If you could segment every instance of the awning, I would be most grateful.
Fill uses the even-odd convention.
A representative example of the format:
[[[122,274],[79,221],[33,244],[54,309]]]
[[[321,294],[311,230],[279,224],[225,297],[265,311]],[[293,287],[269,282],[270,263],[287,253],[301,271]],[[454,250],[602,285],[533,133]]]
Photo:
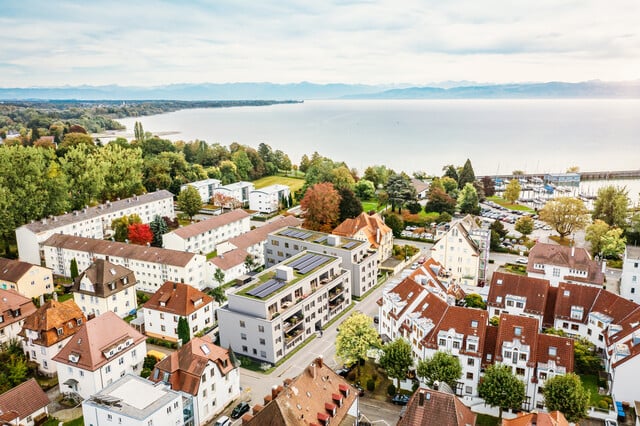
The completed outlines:
[[[72,378],[66,380],[63,384],[70,387],[75,387],[79,382],[76,380]]]

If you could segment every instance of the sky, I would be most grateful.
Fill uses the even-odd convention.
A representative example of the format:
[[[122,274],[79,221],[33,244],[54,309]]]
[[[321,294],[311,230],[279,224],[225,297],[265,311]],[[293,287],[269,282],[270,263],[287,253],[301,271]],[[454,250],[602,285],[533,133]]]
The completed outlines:
[[[298,82],[425,85],[435,82],[464,80],[486,83],[605,80],[624,81],[640,79],[640,3],[636,0],[467,0],[349,0],[343,1],[299,0],[100,1],[0,0],[0,87],[24,87],[96,85],[149,86],[186,83],[267,82],[280,83]]]

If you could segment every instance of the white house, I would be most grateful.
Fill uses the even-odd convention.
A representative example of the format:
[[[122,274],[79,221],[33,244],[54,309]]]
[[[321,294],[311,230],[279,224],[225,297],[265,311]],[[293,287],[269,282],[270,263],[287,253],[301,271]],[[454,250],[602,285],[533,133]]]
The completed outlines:
[[[0,395],[0,422],[4,425],[14,425],[33,426],[37,424],[42,424],[48,416],[48,411],[47,407],[50,402],[49,398],[39,385],[35,379],[31,378],[4,393]]]
[[[535,246],[532,247],[529,253],[527,268],[527,273],[529,277],[548,279],[552,287],[558,287],[560,282],[574,283],[583,285],[602,286],[604,283],[604,270],[606,263],[592,260],[589,253],[586,249],[573,246],[569,247],[559,245],[543,243],[538,242]]]
[[[549,288],[549,283],[547,280],[506,273],[494,272],[489,289],[487,301],[487,309],[489,314],[489,318],[498,317],[503,313],[507,313],[513,315],[526,316],[537,319],[541,331],[543,324],[545,311],[547,304]]]
[[[219,304],[211,297],[187,284],[171,282],[165,282],[142,307],[144,318],[144,332],[147,336],[160,338],[174,342],[178,340],[178,322],[181,317],[186,319],[189,326],[190,336],[210,329],[215,322],[215,311]]]
[[[137,308],[136,289],[136,280],[133,271],[123,266],[114,264],[104,259],[97,259],[75,279],[73,290],[74,301],[89,319],[109,311],[116,313],[119,317],[124,318]]]
[[[393,231],[384,222],[383,218],[377,213],[370,214],[362,212],[359,216],[345,220],[332,231],[332,234],[353,238],[364,241],[368,241],[372,247],[378,251],[378,261],[383,262],[393,254]]]
[[[132,197],[107,203],[58,216],[46,218],[24,225],[16,229],[16,237],[19,254],[21,260],[37,265],[41,264],[41,244],[54,234],[61,234],[99,239],[104,239],[106,231],[110,230],[112,221],[126,215],[137,214],[141,219],[143,223],[150,223],[156,215],[173,218],[175,214],[173,200],[173,194],[164,190]]]
[[[240,385],[239,368],[232,352],[213,344],[209,336],[201,338],[194,338],[178,350],[170,354],[156,365],[149,378],[152,382],[169,384],[171,388],[181,394],[186,406],[191,405],[188,410],[194,416],[184,424],[201,425],[205,424],[215,416],[240,395]]]
[[[208,219],[185,226],[163,235],[163,247],[167,249],[203,254],[207,254],[216,250],[216,246],[221,242],[250,231],[250,215],[241,209],[237,209],[230,212],[215,216]]]
[[[490,230],[482,228],[476,224],[475,220],[472,216],[468,215],[464,218],[436,228],[435,233],[436,241],[431,250],[431,256],[449,271],[453,279],[460,283],[473,286],[483,282],[487,279],[487,275],[490,235]]]
[[[234,348],[235,352],[265,362],[274,364],[290,353],[348,307],[351,302],[351,293],[350,274],[342,268],[340,258],[331,255],[308,251],[299,254],[253,277],[250,283],[227,294],[228,303],[217,311],[221,346]]]
[[[255,188],[254,184],[250,182],[241,181],[221,186],[214,189],[214,198],[216,194],[217,194],[234,199],[238,202],[243,206],[246,206],[249,202],[249,194],[256,189]]]
[[[208,179],[192,182],[180,186],[180,190],[183,191],[189,186],[193,187],[198,190],[198,192],[203,203],[208,203],[211,199],[213,197],[215,189],[221,186],[221,181],[217,179]]]
[[[620,282],[620,295],[639,304],[640,302],[640,247],[627,245],[625,251]]]
[[[80,309],[72,299],[61,303],[56,300],[50,300],[39,308],[25,320],[20,335],[23,340],[23,350],[28,359],[38,364],[38,370],[43,374],[52,376],[57,373],[56,363],[52,360],[85,322],[86,318]]]
[[[252,190],[249,194],[249,209],[263,213],[272,213],[277,211],[284,206],[288,208],[288,199],[291,193],[288,186],[279,184],[275,184],[258,189]]]
[[[106,312],[83,325],[53,359],[57,366],[57,370],[61,393],[68,393],[77,394],[85,399],[98,392],[127,373],[140,374],[146,353],[146,338],[114,313]]]
[[[339,257],[342,261],[342,267],[351,273],[351,292],[353,296],[360,297],[377,284],[378,264],[378,254],[376,250],[372,249],[369,242],[310,230],[289,227],[270,234],[265,245],[265,267],[271,267],[303,251],[308,250]]]
[[[18,260],[0,258],[0,289],[7,290],[14,290],[26,297],[33,298],[37,298],[44,294],[52,293],[54,290],[53,278],[51,269]]]
[[[137,289],[149,292],[155,292],[165,281],[185,282],[189,283],[197,288],[201,289],[213,284],[213,277],[206,273],[206,256],[187,252],[87,238],[57,234],[52,236],[43,244],[46,264],[58,275],[70,277],[70,266],[72,259],[76,260],[79,270],[87,269],[97,259],[104,259],[114,264],[123,266],[133,271],[137,282]]]
[[[640,369],[640,324],[640,305],[638,308],[618,323],[609,327],[605,336],[606,345],[605,360],[606,369],[610,374],[610,381],[609,386],[613,400],[631,403],[639,400],[637,381],[637,373]]]
[[[190,420],[189,412],[190,407],[183,405],[183,399],[179,392],[173,391],[166,385],[162,383],[154,383],[133,374],[127,374],[82,402],[82,411],[85,425],[98,426],[124,425],[129,426],[154,426],[173,425],[177,426],[188,425],[193,426],[193,423],[188,423],[184,420]]]
[[[22,329],[25,319],[32,315],[36,311],[36,307],[31,299],[21,295],[13,290],[6,290],[0,289],[0,345],[6,344],[15,339],[22,340],[22,337],[18,335]]]

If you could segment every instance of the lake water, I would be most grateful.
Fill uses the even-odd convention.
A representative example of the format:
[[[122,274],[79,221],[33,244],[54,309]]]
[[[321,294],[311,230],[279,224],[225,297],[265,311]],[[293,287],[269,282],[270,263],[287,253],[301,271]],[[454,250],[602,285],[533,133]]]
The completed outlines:
[[[177,132],[166,136],[170,140],[203,140],[228,145],[233,142],[256,147],[263,142],[288,154],[294,163],[298,163],[302,155],[317,151],[324,156],[345,162],[361,171],[369,165],[383,164],[397,171],[424,171],[438,175],[446,164],[462,165],[467,158],[471,160],[476,174],[505,174],[517,169],[530,173],[562,172],[571,166],[579,166],[582,171],[609,170],[631,170],[640,168],[640,100],[331,100],[327,101],[306,101],[301,104],[212,109],[190,109],[159,115],[118,120],[132,133],[134,121],[141,121],[146,132]],[[636,200],[640,188],[635,181],[623,181]]]

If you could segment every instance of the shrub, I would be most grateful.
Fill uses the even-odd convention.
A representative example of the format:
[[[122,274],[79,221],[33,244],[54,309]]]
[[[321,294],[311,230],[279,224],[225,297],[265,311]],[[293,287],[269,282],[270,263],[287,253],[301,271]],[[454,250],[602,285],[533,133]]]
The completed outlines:
[[[390,396],[394,396],[396,393],[396,388],[394,384],[389,384],[387,388],[387,394]]]
[[[369,392],[373,392],[375,389],[375,381],[373,378],[369,378],[366,383],[366,387]]]
[[[347,380],[348,380],[352,382],[354,381],[356,377],[356,373],[355,370],[353,370],[349,372],[347,376]]]
[[[598,402],[598,407],[604,409],[608,409],[609,407],[609,403],[605,400],[603,399]]]
[[[419,381],[415,380],[417,381],[413,381],[412,388],[412,392],[415,392],[420,386],[420,385]]]

